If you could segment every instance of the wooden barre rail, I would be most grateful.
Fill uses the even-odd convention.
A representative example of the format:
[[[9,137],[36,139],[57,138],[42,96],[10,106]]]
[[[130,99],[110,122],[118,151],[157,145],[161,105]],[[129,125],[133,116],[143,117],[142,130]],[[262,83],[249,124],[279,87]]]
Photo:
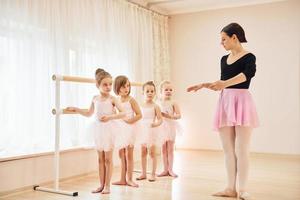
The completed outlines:
[[[77,112],[68,110],[66,109],[62,109],[58,112],[61,114],[79,114]],[[52,114],[55,115],[58,113],[56,109],[52,109]],[[88,111],[88,109],[82,109],[80,110],[87,111]]]
[[[73,76],[68,76],[58,75],[54,74],[52,77],[52,80],[57,81],[75,82],[84,83],[91,83],[95,84],[95,79],[83,77]],[[79,114],[76,112],[65,109],[52,109],[52,113],[53,115],[62,114]],[[142,83],[132,82],[131,81],[131,86],[138,86],[138,87],[143,85]],[[89,109],[84,109],[82,110],[86,111]],[[59,85],[59,82],[58,83]]]
[[[53,75],[52,78],[52,80],[56,80],[69,82],[73,82],[88,83],[95,83],[95,79],[83,77],[73,76],[65,76],[57,75]],[[132,82],[131,81],[131,86],[142,86],[143,84],[144,83]]]

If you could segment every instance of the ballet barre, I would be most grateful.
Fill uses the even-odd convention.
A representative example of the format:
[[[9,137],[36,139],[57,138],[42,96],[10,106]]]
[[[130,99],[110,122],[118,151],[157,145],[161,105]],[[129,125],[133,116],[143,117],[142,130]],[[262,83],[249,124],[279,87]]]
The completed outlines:
[[[68,82],[72,82],[87,83],[96,83],[95,79],[83,77],[73,76],[67,76],[53,75],[52,78],[52,80],[56,81],[56,80]],[[142,83],[132,82],[131,81],[131,86],[140,86],[144,85]]]

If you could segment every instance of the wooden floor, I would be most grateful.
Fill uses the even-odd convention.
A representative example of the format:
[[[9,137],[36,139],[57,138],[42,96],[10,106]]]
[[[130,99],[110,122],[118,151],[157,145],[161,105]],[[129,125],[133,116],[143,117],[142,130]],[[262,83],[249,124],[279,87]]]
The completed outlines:
[[[91,194],[90,191],[98,186],[98,178],[96,173],[86,176],[62,182],[60,187],[64,190],[79,191],[79,197],[72,197],[36,191],[24,191],[0,197],[1,200],[69,200],[96,200],[100,199],[121,200],[202,200],[208,200],[231,199],[233,198],[222,198],[212,197],[211,194],[223,188],[225,181],[225,173],[222,153],[210,151],[176,151],[175,170],[179,175],[179,178],[173,179],[169,177],[159,178],[157,182],[151,183],[147,181],[138,182],[141,187],[135,188],[120,186],[112,186],[110,195]],[[300,200],[300,156],[269,155],[263,154],[251,154],[251,161],[249,187],[249,191],[252,195],[252,199],[263,200]],[[119,176],[119,168],[114,168],[113,181],[117,180]],[[137,164],[136,169],[140,166]]]

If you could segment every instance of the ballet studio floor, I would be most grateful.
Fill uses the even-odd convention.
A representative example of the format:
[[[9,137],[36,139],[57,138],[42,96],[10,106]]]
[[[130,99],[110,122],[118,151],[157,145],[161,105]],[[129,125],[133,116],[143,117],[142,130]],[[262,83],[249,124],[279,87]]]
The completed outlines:
[[[175,153],[175,171],[180,176],[175,179],[168,177],[158,178],[156,182],[150,182],[146,180],[138,182],[140,186],[136,188],[125,186],[111,186],[111,194],[107,195],[93,194],[89,191],[98,187],[98,177],[97,172],[75,178],[66,180],[61,182],[61,189],[80,192],[78,197],[73,197],[31,190],[26,190],[0,196],[0,200],[67,200],[71,199],[80,200],[96,200],[100,199],[121,200],[203,200],[236,199],[234,198],[223,198],[210,196],[211,194],[223,188],[225,184],[225,171],[222,152],[206,151],[178,150]],[[252,195],[252,198],[258,200],[300,200],[300,156],[282,155],[258,154],[252,153],[250,163],[249,191]],[[118,180],[120,168],[114,168],[112,181]],[[159,162],[158,173],[161,168],[161,160]],[[139,163],[136,163],[135,169],[139,169]],[[138,172],[133,175],[138,177]]]

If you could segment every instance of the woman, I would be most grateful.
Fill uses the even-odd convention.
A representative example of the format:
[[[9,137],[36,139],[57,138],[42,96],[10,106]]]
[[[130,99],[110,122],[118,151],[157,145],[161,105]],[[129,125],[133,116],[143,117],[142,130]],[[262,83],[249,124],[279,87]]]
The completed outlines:
[[[258,119],[254,103],[250,93],[248,90],[251,80],[254,76],[256,71],[256,59],[254,55],[244,49],[241,43],[247,42],[243,28],[238,23],[231,23],[223,28],[221,32],[221,44],[230,54],[226,55],[221,58],[221,80],[211,83],[202,83],[189,87],[187,91],[196,91],[202,88],[206,88],[221,92],[214,120],[214,130],[218,130],[225,156],[225,160],[227,175],[227,185],[224,190],[213,194],[214,196],[227,197],[238,197],[245,200],[250,199],[250,195],[246,192],[246,188],[248,179],[249,157],[249,147],[252,129],[258,126]]]

